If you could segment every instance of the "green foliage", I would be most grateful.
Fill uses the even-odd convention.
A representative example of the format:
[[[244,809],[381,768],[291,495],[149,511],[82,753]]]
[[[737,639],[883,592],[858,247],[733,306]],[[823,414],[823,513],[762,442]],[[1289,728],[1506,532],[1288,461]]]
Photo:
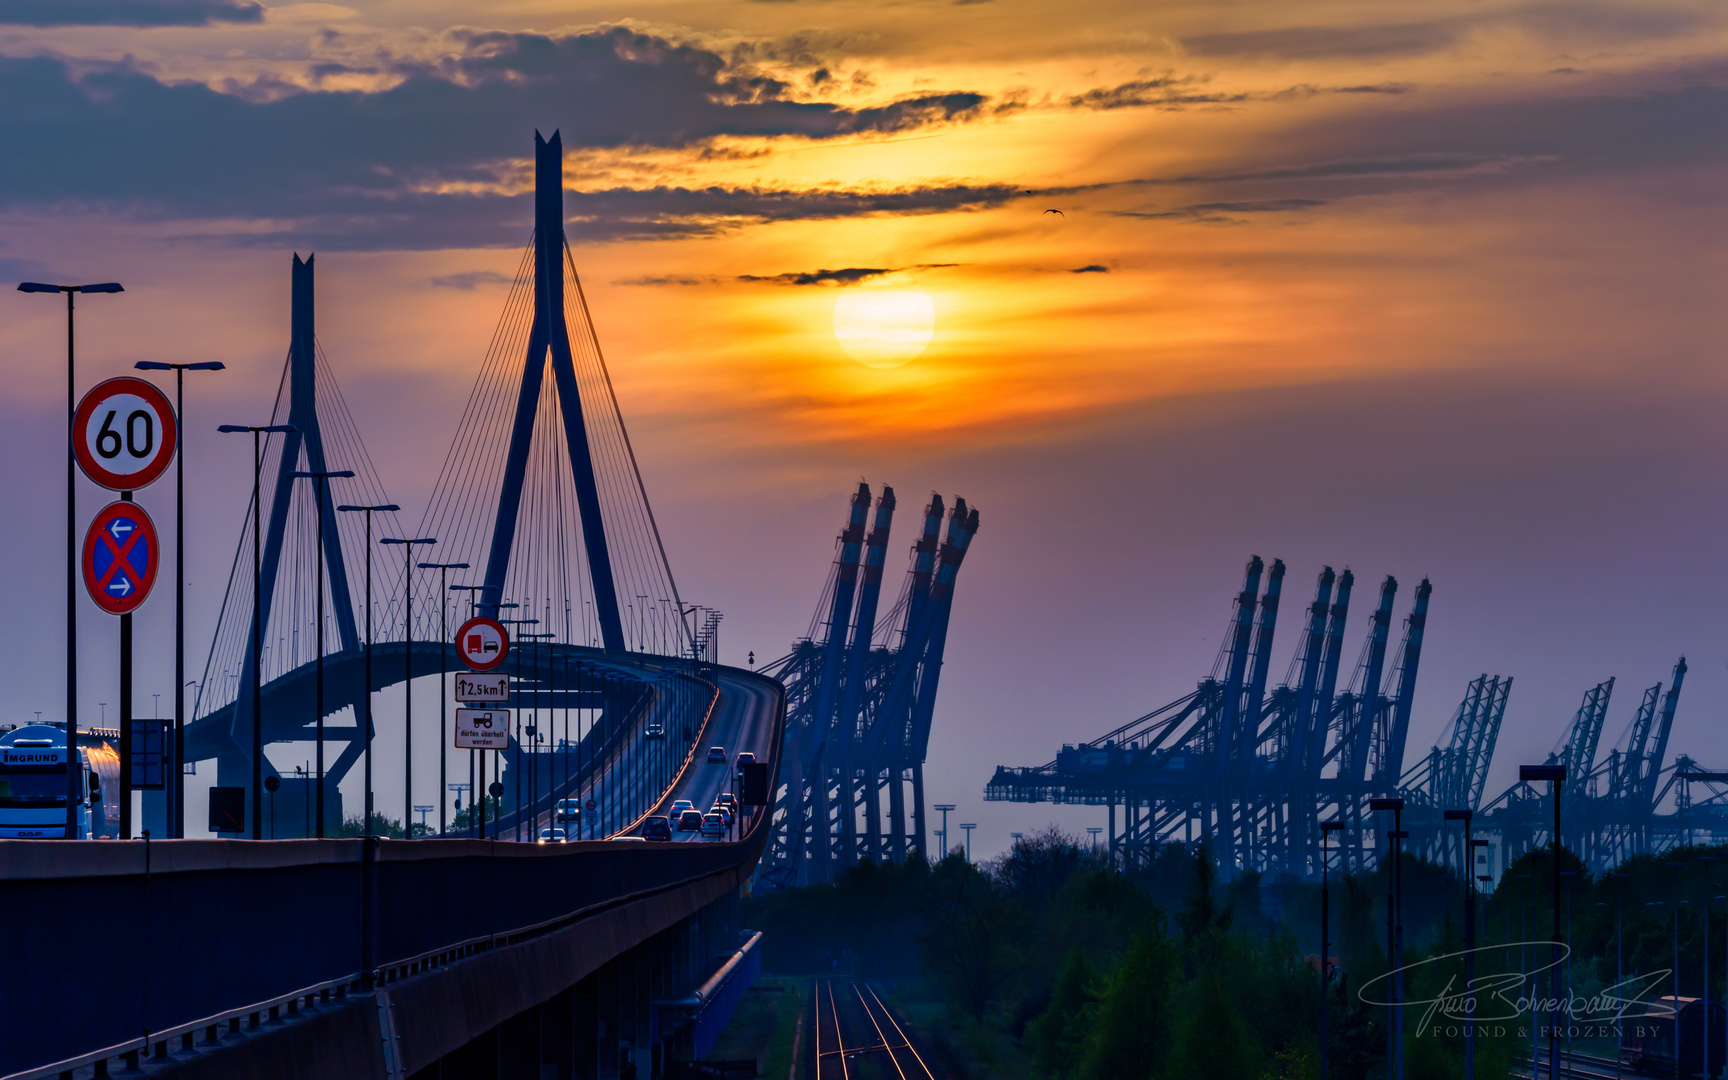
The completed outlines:
[[[1035,1067],[1042,1076],[1061,1077],[1072,1062],[1077,1060],[1085,1025],[1089,1018],[1083,1015],[1097,1003],[1092,986],[1096,977],[1080,947],[1075,947],[1070,952],[1056,981],[1048,1008],[1027,1026],[1024,1043],[1032,1055]]]
[[[387,818],[381,813],[374,811],[372,815],[372,835],[394,839],[404,839],[404,832],[400,820]],[[356,814],[347,817],[334,835],[340,838],[357,838],[366,834],[364,816]]]
[[[1158,932],[1137,936],[1106,983],[1084,1043],[1079,1075],[1087,1080],[1133,1080],[1161,1076],[1170,1045],[1173,1016],[1172,993],[1177,965],[1174,947],[1165,934]]]

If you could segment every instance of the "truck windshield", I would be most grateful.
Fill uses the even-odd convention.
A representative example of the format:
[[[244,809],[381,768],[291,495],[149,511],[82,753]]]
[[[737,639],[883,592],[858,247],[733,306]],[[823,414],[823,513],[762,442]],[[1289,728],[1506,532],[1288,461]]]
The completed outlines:
[[[0,770],[0,807],[17,807],[33,805],[65,804],[67,785],[65,765],[23,769],[16,767]]]

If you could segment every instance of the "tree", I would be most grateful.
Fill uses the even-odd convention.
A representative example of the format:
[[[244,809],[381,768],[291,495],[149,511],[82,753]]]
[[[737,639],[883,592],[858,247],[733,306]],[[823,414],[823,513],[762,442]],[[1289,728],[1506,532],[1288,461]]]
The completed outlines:
[[[1080,1075],[1087,1080],[1138,1080],[1161,1075],[1171,1041],[1172,990],[1176,972],[1175,952],[1160,923],[1152,933],[1137,936],[1106,984],[1087,1038]]]
[[[1177,1043],[1172,1053],[1170,1076],[1179,1080],[1257,1080],[1261,1073],[1261,1056],[1256,1042],[1244,1021],[1215,964],[1206,969],[1189,989],[1191,996],[1177,1035]]]
[[[1091,991],[1095,976],[1079,947],[1070,952],[1056,981],[1048,1008],[1027,1026],[1025,1041],[1039,1073],[1052,1078],[1071,1074],[1080,1050],[1084,1011],[1097,1000]]]
[[[949,856],[932,870],[921,907],[926,927],[921,938],[927,967],[947,986],[954,1001],[976,1021],[981,1022],[990,1005],[1002,994],[1012,968],[1010,954],[1015,928],[1009,924],[1015,914],[990,878],[960,856]]]

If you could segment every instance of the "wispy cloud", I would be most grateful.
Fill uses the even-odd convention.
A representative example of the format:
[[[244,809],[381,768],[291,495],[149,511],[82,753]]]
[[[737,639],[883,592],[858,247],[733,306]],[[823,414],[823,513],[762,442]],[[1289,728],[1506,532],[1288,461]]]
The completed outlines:
[[[478,270],[433,277],[429,280],[435,286],[470,291],[481,285],[503,285],[512,283],[513,279],[508,275],[496,271]]]
[[[1100,264],[1091,264],[1080,267],[1067,271],[1072,274],[1105,273],[1109,273],[1109,268]]]

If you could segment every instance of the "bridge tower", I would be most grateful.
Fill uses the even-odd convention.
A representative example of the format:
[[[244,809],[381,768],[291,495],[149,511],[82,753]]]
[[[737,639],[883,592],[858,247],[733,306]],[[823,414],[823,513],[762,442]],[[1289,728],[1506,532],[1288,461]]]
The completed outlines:
[[[546,140],[536,131],[533,318],[506,461],[505,473],[486,566],[481,607],[495,609],[500,602],[515,540],[524,482],[546,368],[550,360],[578,504],[578,512],[604,648],[609,654],[626,652],[625,636],[565,314],[565,276],[568,243],[563,228],[563,170],[561,136],[557,130]]]
[[[328,462],[317,406],[317,357],[314,278],[315,257],[294,255],[292,263],[290,341],[287,376],[289,404],[286,422],[294,431],[266,438],[281,439],[262,548],[258,622],[268,636],[296,482],[295,471],[323,472],[349,467],[347,462]],[[336,638],[334,651],[358,650],[361,642],[342,552],[332,490],[329,483],[303,487],[322,501],[323,530],[316,542],[322,546]],[[218,755],[218,785],[250,788],[252,770],[253,684],[261,675],[253,666],[252,630],[247,630],[241,674],[226,741]],[[327,739],[348,741],[349,745],[326,769],[326,818],[334,827],[342,821],[338,784],[363,745],[356,729],[340,727],[327,730]],[[301,779],[299,798],[284,796],[284,821],[300,816],[286,807],[312,801],[310,783]],[[276,775],[273,766],[266,759],[262,776]],[[262,507],[253,507],[251,513],[262,513]],[[249,790],[246,806],[253,805]],[[285,791],[296,785],[284,782]]]

